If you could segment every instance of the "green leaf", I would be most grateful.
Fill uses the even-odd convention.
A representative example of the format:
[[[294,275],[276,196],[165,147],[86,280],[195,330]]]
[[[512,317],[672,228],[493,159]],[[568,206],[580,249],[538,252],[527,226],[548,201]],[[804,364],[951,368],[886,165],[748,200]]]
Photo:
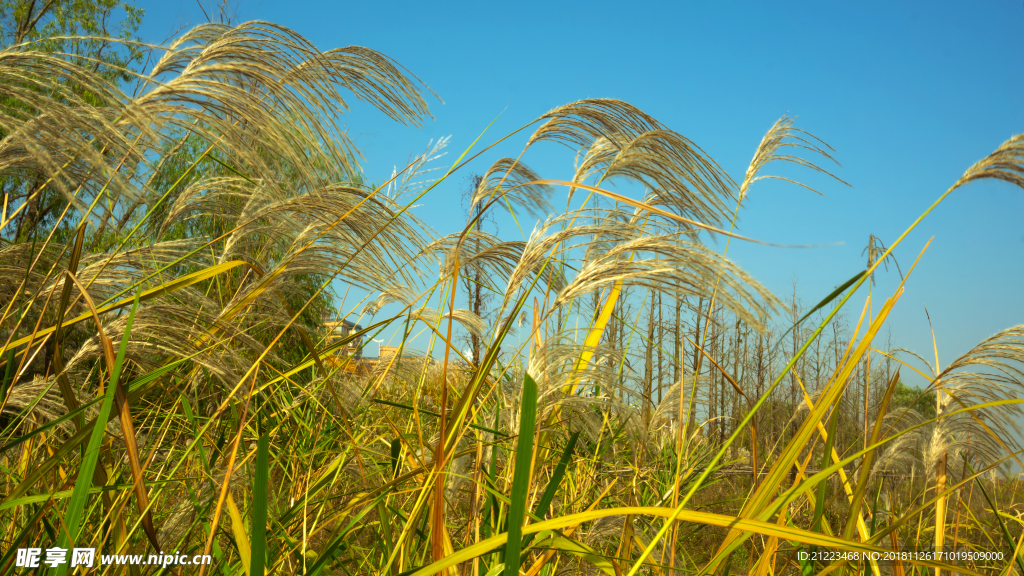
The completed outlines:
[[[259,438],[257,446],[253,492],[251,535],[251,576],[264,576],[266,553],[266,534],[269,467],[269,435],[265,431]]]
[[[401,453],[401,439],[396,438],[391,441],[390,448],[391,474],[391,480],[396,476],[400,466],[400,462],[399,458]]]
[[[568,464],[572,457],[580,432],[577,431],[572,434],[550,479],[537,505],[534,516],[542,520],[547,513],[551,503],[565,474]],[[524,550],[528,547],[534,536],[535,535],[529,535],[524,538],[522,546]],[[521,558],[521,563],[524,559],[525,558]]]
[[[776,348],[783,342],[786,336],[816,312],[831,302],[843,293],[849,287],[860,280],[867,274],[867,269],[856,274],[824,298],[805,314],[778,338]]]
[[[521,405],[519,431],[511,491],[511,501],[508,517],[508,539],[504,556],[505,560],[505,576],[518,576],[522,543],[522,530],[528,496],[533,450],[533,442],[537,410],[537,384],[527,373],[524,377]]]
[[[374,404],[383,405],[399,408],[411,411],[415,410],[421,415],[425,415],[438,418],[440,414],[426,409],[414,407],[411,405],[379,399],[371,398],[370,402]],[[469,427],[478,430],[491,433],[503,437],[507,437],[507,435],[499,431],[495,428],[489,428],[474,424],[469,424]]]
[[[497,524],[498,512],[498,504],[495,496],[491,495],[486,500],[482,516],[488,522],[484,525],[485,531],[489,536],[494,535],[494,528]],[[491,452],[491,458],[487,478],[489,486],[495,486],[497,474],[497,452],[499,448],[498,444],[493,444]],[[500,423],[500,408],[495,407],[494,429],[498,430]]]
[[[102,440],[106,427],[101,425],[93,427],[69,504],[64,517],[64,525],[57,546],[61,548],[70,548],[72,537],[77,538],[85,506],[88,499],[94,472],[99,458]],[[134,317],[139,305],[138,292],[128,316],[126,325],[111,373],[99,417],[98,422],[107,422],[113,403],[116,389],[124,363],[124,359]],[[68,564],[60,564],[52,572],[58,576],[66,575]]]
[[[8,350],[6,357],[6,364],[3,378],[0,381],[0,406],[3,406],[6,402],[8,390],[13,379],[14,363],[14,350]]]

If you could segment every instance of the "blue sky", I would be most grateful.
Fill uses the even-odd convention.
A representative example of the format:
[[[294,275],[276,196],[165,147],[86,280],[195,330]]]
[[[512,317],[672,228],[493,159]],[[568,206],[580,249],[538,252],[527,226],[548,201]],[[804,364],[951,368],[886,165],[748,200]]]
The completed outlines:
[[[968,167],[1024,128],[1024,5],[1020,2],[840,3],[720,2],[522,2],[510,3],[243,1],[231,5],[235,21],[265,19],[294,29],[322,49],[359,44],[386,53],[421,78],[445,101],[429,102],[435,120],[418,129],[402,127],[357,102],[343,119],[365,157],[364,169],[371,180],[381,180],[429,140],[452,134],[449,159],[457,155],[498,115],[483,141],[493,141],[558,105],[582,98],[607,97],[629,101],[698,144],[739,181],[763,133],[783,114],[797,115],[797,125],[830,143],[841,165],[833,171],[851,187],[786,166],[774,170],[819,188],[824,198],[783,182],[757,183],[739,222],[741,234],[782,244],[846,244],[816,249],[783,249],[736,243],[729,256],[779,295],[788,294],[795,275],[801,299],[812,304],[864,266],[862,251],[871,233],[890,243]],[[1002,182],[972,184],[954,193],[895,252],[905,272],[929,237],[935,237],[889,323],[895,342],[931,358],[931,338],[923,306],[931,313],[943,366],[985,337],[1024,320],[1021,285],[1024,278],[1024,192]],[[196,1],[140,2],[146,10],[142,39],[160,42],[179,27],[206,20]],[[432,192],[418,214],[440,232],[450,232],[465,220],[457,199],[466,179],[458,175]],[[540,147],[525,157],[526,163],[546,177],[568,179],[572,170],[571,152]],[[469,166],[466,174],[483,171],[498,157],[518,154],[526,135]],[[890,295],[898,279],[895,271],[879,273],[876,294]],[[512,224],[502,223],[503,236],[518,235]],[[863,301],[859,294],[848,313],[857,314]],[[219,10],[214,3],[203,0],[211,16]]]

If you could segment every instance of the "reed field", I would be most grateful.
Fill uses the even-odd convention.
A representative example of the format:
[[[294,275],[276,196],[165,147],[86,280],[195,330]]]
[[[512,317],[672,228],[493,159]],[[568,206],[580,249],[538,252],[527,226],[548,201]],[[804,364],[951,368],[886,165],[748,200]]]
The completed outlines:
[[[927,248],[903,240],[949,196],[985,178],[1024,188],[1024,135],[999,143],[907,219],[903,236],[870,241],[866,265],[808,303],[769,291],[728,259],[731,245],[765,240],[741,236],[734,227],[749,192],[781,174],[813,175],[843,187],[835,151],[784,116],[751,146],[746,173],[728,175],[705,149],[627,102],[596,98],[566,103],[507,135],[485,131],[471,147],[434,143],[383,182],[368,183],[338,112],[354,99],[371,104],[378,121],[418,125],[430,119],[431,90],[401,64],[367,47],[321,50],[290,30],[265,22],[199,25],[156,47],[111,40],[151,55],[137,68],[26,40],[0,50],[0,194],[0,573],[487,576],[747,574],[1024,574],[1024,482],[1020,481],[1024,326],[1008,326],[955,360],[911,354],[887,337],[887,319],[914,278],[916,260],[893,261],[893,251],[927,258]],[[104,555],[212,556],[209,565],[22,565],[19,549],[85,548]],[[416,216],[416,205],[454,201],[442,193],[468,183],[468,215],[459,233],[442,235]],[[577,157],[556,180],[529,167],[540,143],[561,143]],[[499,143],[522,151],[483,169],[469,161]],[[493,233],[484,223],[496,214],[514,218],[526,235]],[[896,291],[884,293],[872,280],[886,269],[902,278]],[[386,348],[372,340],[399,334]]]

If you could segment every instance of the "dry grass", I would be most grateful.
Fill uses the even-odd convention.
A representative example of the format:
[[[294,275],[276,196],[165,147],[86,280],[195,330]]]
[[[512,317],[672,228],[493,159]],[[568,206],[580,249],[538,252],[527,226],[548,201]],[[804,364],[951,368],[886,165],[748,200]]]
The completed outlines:
[[[408,210],[457,171],[425,177],[446,143],[434,144],[378,188],[363,185],[356,148],[336,122],[352,94],[394,120],[415,125],[428,116],[424,87],[384,55],[358,47],[321,52],[290,30],[257,21],[239,26],[201,25],[161,49],[156,63],[127,91],[66,58],[16,46],[0,51],[0,174],[26,193],[5,196],[0,247],[0,485],[0,572],[13,572],[17,547],[92,546],[107,554],[173,551],[214,556],[199,573],[491,575],[871,572],[993,574],[1019,570],[1021,483],[1007,475],[1018,456],[1024,338],[1020,326],[1000,332],[945,368],[879,344],[877,335],[903,292],[854,312],[848,302],[916,225],[955,188],[989,177],[1024,187],[1024,139],[1015,136],[970,169],[887,248],[872,246],[869,268],[794,324],[799,315],[726,258],[737,212],[769,163],[779,160],[831,175],[815,162],[832,160],[831,149],[784,117],[768,131],[739,185],[700,147],[624,101],[585,99],[542,115],[520,158],[498,160],[471,191],[472,217],[461,232],[440,238]],[[1002,560],[910,561],[892,565],[859,561],[802,562],[796,552],[922,550],[935,546],[1004,553]],[[430,350],[392,355],[374,367],[338,352],[390,328],[410,339],[422,328],[430,335]],[[533,143],[558,141],[579,154],[572,182],[547,181],[524,164]],[[328,338],[322,318],[334,312],[333,285],[356,285],[371,296],[341,311],[368,327],[355,335]],[[484,232],[479,222],[495,209],[543,219],[524,242]],[[612,198],[614,204],[550,213],[557,186]],[[460,308],[465,277],[494,295],[490,308]],[[485,349],[476,363],[462,356],[455,337],[472,332]],[[634,182],[648,191],[639,201],[607,190],[612,182]],[[923,391],[906,388],[898,376],[914,369],[930,384]],[[712,233],[729,238],[721,255],[702,243]],[[510,532],[524,551],[505,554]],[[536,401],[528,400],[527,374],[536,381]]]

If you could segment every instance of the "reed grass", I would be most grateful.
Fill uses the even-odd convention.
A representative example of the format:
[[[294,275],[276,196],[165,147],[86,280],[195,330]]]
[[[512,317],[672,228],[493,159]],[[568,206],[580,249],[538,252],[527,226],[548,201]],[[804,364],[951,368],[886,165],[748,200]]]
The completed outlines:
[[[764,178],[798,182],[765,172],[782,161],[833,177],[833,150],[785,117],[769,129],[738,184],[698,145],[628,103],[597,98],[562,105],[491,146],[531,129],[520,156],[496,161],[474,184],[466,226],[455,234],[439,235],[414,215],[413,205],[439,201],[437,187],[468,168],[470,147],[446,170],[428,174],[448,141],[432,144],[383,184],[365,185],[357,151],[335,114],[354,96],[392,120],[416,125],[428,118],[427,87],[381,53],[357,46],[322,52],[290,30],[262,21],[235,26],[203,25],[154,50],[158,56],[127,90],[65,54],[42,54],[29,43],[0,50],[0,176],[32,185],[22,198],[5,194],[0,232],[0,528],[0,572],[14,574],[18,547],[94,547],[102,554],[211,554],[209,567],[99,566],[92,573],[471,575],[812,573],[1001,574],[1023,571],[1019,463],[1024,326],[1009,327],[944,366],[878,341],[915,268],[881,304],[860,289],[893,254],[913,229],[952,192],[978,179],[997,179],[1024,188],[1024,136],[1015,136],[974,165],[886,247],[872,236],[868,266],[801,315],[727,259],[730,242],[759,241],[735,234],[736,218],[752,186]],[[571,180],[546,179],[524,164],[540,142],[562,143],[579,156]],[[401,335],[400,351],[371,366],[352,351],[388,329]],[[485,232],[482,221],[497,210],[536,226],[524,241]],[[59,198],[60,211],[48,228],[28,226],[41,198]],[[462,307],[467,279],[491,295],[492,308]],[[1003,554],[998,558],[930,558],[909,553],[937,549]],[[347,334],[329,334],[323,319],[336,314],[366,325]],[[456,338],[471,332],[484,347],[480,356],[464,357]],[[333,294],[346,284],[371,295],[356,305]],[[646,190],[640,199],[611,189],[613,179]],[[865,561],[863,554],[905,553],[900,562]],[[910,389],[899,376],[915,371],[927,385]],[[410,350],[420,329],[430,336],[428,350]],[[726,238],[722,254],[708,247],[708,238]],[[561,213],[551,208],[562,192],[570,199]],[[815,561],[804,553],[846,553]]]

